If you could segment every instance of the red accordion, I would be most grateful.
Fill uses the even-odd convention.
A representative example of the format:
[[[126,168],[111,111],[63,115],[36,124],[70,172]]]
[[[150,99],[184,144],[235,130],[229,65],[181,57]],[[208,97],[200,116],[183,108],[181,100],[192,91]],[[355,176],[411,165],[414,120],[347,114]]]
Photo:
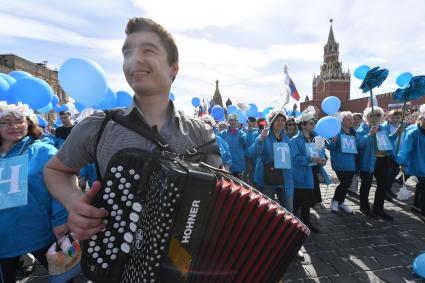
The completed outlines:
[[[110,211],[105,230],[82,242],[83,249],[82,266],[85,275],[94,282],[276,282],[281,279],[285,271],[309,234],[308,228],[289,212],[272,200],[228,173],[211,167],[205,164],[188,162],[176,157],[160,157],[150,152],[137,149],[126,149],[115,154],[109,164],[102,182],[103,189],[94,205]]]

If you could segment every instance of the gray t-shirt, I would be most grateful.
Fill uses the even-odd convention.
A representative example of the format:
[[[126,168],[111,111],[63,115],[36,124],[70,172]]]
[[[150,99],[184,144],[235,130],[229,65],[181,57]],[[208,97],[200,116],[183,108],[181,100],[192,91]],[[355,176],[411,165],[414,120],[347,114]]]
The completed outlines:
[[[95,162],[95,152],[98,131],[105,117],[104,111],[99,111],[88,117],[76,125],[57,154],[57,156],[63,164],[71,168],[81,168],[87,164]],[[175,110],[173,103],[170,101],[171,112],[170,119],[161,129],[159,133],[175,152],[182,153],[193,148],[196,148],[212,140],[215,140],[215,136],[211,128],[203,122]],[[155,145],[148,140],[136,133],[110,120],[105,128],[97,148],[97,156],[101,174],[103,175],[110,159],[117,152],[126,148],[139,148],[144,150],[151,151],[155,149]],[[206,158],[205,162],[212,166],[217,167],[222,165],[221,157],[217,154],[208,154]],[[143,113],[134,103],[124,111],[124,115],[128,115],[133,111],[139,111],[143,119]]]

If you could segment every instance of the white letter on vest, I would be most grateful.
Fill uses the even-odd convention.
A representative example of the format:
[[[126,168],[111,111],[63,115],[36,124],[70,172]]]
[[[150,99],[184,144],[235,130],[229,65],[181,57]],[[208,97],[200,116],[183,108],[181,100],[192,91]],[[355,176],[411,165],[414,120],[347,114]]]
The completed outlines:
[[[0,168],[0,184],[9,183],[10,183],[10,189],[8,193],[9,194],[17,193],[20,192],[19,187],[19,173],[21,165],[14,165],[16,166],[11,166],[12,173],[10,179],[4,180],[3,181],[2,176],[3,170],[6,168]]]

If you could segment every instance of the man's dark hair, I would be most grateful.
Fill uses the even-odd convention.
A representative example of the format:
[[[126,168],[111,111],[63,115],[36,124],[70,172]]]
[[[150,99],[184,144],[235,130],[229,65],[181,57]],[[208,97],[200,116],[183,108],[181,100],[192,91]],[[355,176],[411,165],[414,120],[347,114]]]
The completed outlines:
[[[67,111],[60,111],[59,114],[59,116],[66,115],[71,115],[71,113]]]
[[[178,49],[174,40],[171,34],[167,31],[160,25],[154,21],[150,19],[141,17],[135,17],[137,18],[132,18],[128,21],[127,26],[125,31],[126,35],[136,32],[152,32],[158,35],[162,44],[165,49],[167,53],[167,61],[170,66],[175,63],[178,63],[179,57]]]

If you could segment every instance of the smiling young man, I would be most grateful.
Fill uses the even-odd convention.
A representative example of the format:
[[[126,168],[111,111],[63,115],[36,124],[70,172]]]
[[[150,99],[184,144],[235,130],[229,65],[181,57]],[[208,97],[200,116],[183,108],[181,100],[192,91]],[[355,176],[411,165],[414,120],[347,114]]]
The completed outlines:
[[[216,139],[211,128],[207,128],[203,122],[178,112],[169,98],[170,87],[179,70],[178,59],[178,50],[173,38],[164,28],[152,20],[144,18],[134,18],[129,20],[126,30],[126,37],[122,50],[124,59],[123,70],[127,81],[135,93],[132,105],[125,109],[123,115],[131,115],[138,118],[131,122],[138,124],[144,122],[151,127],[153,132],[160,135],[170,146],[176,152],[181,153],[208,143]],[[104,228],[103,219],[109,213],[91,205],[94,197],[100,190],[100,182],[95,182],[91,190],[84,194],[78,187],[76,176],[80,168],[87,164],[95,162],[96,153],[101,175],[104,175],[109,160],[118,151],[127,148],[138,148],[150,151],[155,150],[155,145],[145,138],[134,132],[112,121],[108,122],[96,148],[97,134],[106,115],[102,112],[98,112],[79,123],[73,130],[56,157],[49,162],[45,169],[45,177],[49,190],[69,211],[69,227],[76,235],[78,239],[87,239]],[[216,153],[207,154],[203,161],[216,167],[221,166],[221,161],[217,148]]]

